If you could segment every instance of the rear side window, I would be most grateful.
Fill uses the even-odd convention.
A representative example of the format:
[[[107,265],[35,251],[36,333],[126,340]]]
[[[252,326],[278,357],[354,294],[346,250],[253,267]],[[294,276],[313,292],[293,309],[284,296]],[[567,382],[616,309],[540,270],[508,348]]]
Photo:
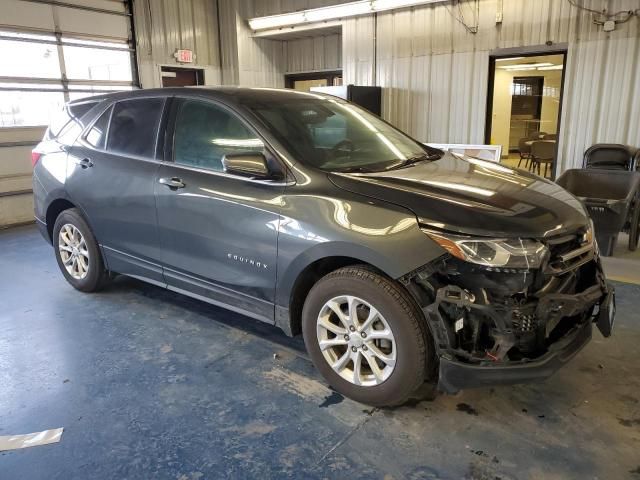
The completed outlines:
[[[219,171],[223,170],[222,157],[227,154],[251,151],[263,151],[264,145],[260,138],[248,129],[240,119],[224,109],[215,105],[199,101],[184,100],[180,106],[177,114],[174,138],[174,161],[178,164],[193,166]]]
[[[164,103],[164,98],[152,98],[150,99],[139,99],[120,101],[114,105],[107,144],[107,150],[117,154],[151,158],[155,157],[156,134]]]
[[[85,137],[85,139],[89,144],[98,149],[104,149],[106,141],[107,129],[109,122],[112,106],[106,110],[94,124],[88,132]]]

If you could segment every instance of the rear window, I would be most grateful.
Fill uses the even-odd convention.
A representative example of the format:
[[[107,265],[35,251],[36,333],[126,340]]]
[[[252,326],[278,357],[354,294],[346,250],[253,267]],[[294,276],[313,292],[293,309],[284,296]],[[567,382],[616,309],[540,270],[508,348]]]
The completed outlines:
[[[79,120],[95,106],[98,104],[97,100],[92,102],[86,102],[70,104],[66,104],[60,112],[55,117],[48,128],[47,135],[48,140],[57,138],[65,126],[66,126],[73,120],[79,123]]]
[[[149,99],[137,99],[121,101],[114,105],[108,134],[107,147],[108,151],[121,155],[155,158],[156,133],[163,109],[164,98],[151,98]]]

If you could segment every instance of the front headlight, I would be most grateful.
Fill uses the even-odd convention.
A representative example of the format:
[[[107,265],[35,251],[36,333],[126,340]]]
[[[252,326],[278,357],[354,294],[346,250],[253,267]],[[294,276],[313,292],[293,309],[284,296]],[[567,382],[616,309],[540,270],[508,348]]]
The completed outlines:
[[[497,267],[529,269],[539,268],[548,254],[548,250],[545,245],[535,240],[523,239],[489,239],[449,234],[422,229],[427,235],[452,255],[464,261],[490,267]]]

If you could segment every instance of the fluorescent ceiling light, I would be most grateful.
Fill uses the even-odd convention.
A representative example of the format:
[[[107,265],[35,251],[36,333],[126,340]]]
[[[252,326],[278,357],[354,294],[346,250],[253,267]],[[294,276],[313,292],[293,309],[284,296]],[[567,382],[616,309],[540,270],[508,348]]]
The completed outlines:
[[[406,7],[436,3],[441,3],[447,0],[361,0],[332,6],[305,10],[285,14],[254,18],[248,20],[250,27],[253,31],[298,25],[306,23],[312,23],[364,15],[376,12]]]
[[[496,62],[507,61],[517,60],[525,58],[526,57],[507,57],[503,58],[499,58],[495,59]]]
[[[556,65],[539,67],[538,66],[537,70],[561,70],[563,69],[563,65],[559,64],[561,65]]]
[[[300,12],[295,12],[293,13],[256,18],[249,20],[249,25],[252,30],[258,30],[270,28],[274,28],[303,23],[306,21],[304,13]]]
[[[371,13],[371,5],[369,1],[362,2],[356,2],[328,7],[308,10],[304,11],[304,15],[307,22],[313,22],[322,21]]]
[[[514,68],[498,67],[508,72],[511,71],[522,71],[533,70],[537,70],[537,67],[522,67]]]
[[[413,6],[421,4],[436,3],[437,0],[427,1],[405,0],[374,0],[371,2],[373,11],[381,11],[393,9]]]
[[[522,64],[510,65],[500,66],[499,68],[503,69],[512,70],[521,70],[535,68],[540,67],[544,67],[553,66],[553,64],[548,62],[544,62],[540,63]]]

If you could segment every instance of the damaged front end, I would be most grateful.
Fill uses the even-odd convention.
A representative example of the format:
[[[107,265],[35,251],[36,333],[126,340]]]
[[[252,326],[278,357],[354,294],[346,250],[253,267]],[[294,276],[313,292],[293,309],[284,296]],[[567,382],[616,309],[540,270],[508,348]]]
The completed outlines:
[[[548,377],[575,355],[591,338],[592,323],[596,322],[604,337],[610,336],[615,309],[614,290],[607,282],[601,266],[597,248],[588,229],[536,243],[544,246],[544,254],[534,269],[528,264],[524,267],[482,265],[464,260],[443,242],[439,241],[450,253],[402,278],[422,306],[434,341],[439,362],[438,386],[443,392],[452,393],[464,388],[532,381]]]

